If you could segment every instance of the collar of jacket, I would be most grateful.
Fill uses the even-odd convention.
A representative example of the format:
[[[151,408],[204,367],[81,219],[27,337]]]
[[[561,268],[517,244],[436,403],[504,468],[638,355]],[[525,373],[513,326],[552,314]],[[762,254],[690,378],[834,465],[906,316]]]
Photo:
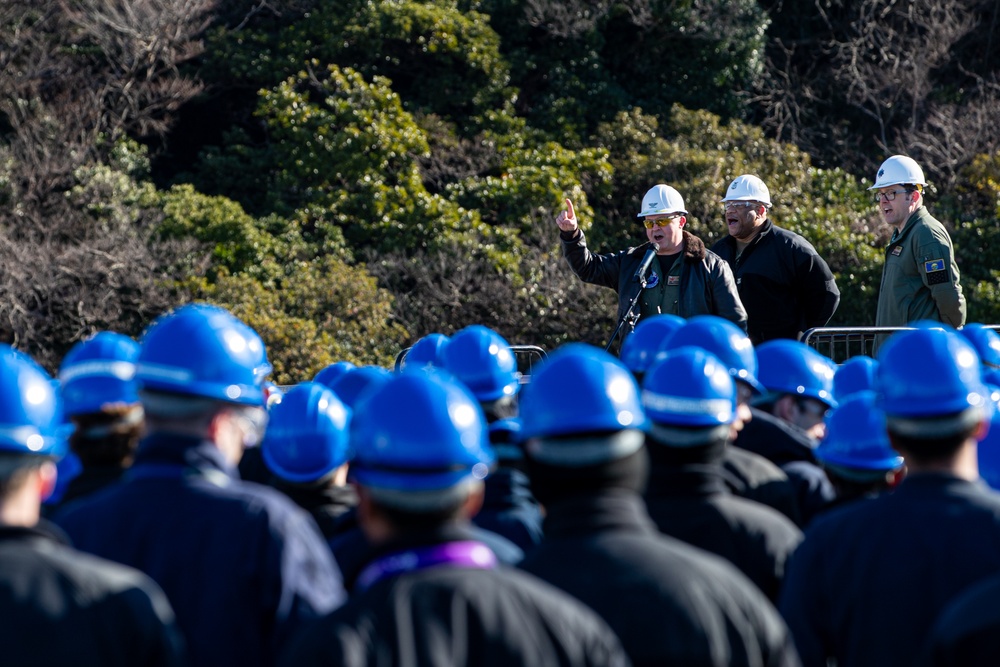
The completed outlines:
[[[199,438],[166,433],[154,433],[140,442],[133,465],[129,472],[135,472],[147,467],[160,467],[164,468],[174,466],[180,470],[178,476],[200,474],[217,477],[220,472],[230,479],[239,479],[235,468],[229,465],[223,454],[214,443]]]
[[[622,489],[604,489],[590,494],[573,496],[553,503],[546,507],[547,514],[544,520],[543,528],[546,538],[573,537],[611,531],[626,531],[636,533],[657,533],[656,529],[646,510],[643,499],[635,492]]]
[[[364,567],[387,554],[451,542],[478,541],[475,533],[466,521],[450,521],[433,530],[410,532],[404,532],[381,544],[369,547],[364,557],[364,561],[354,574],[357,575]]]
[[[903,226],[902,230],[893,230],[893,234],[890,240],[890,244],[895,244],[900,242],[904,237],[910,233],[915,226],[917,221],[930,216],[925,206],[922,205],[909,216]]]
[[[763,242],[770,236],[774,226],[770,218],[766,218],[759,231],[749,243],[742,253],[744,255]],[[726,241],[732,252],[735,258],[737,243],[735,238],[727,234]]]
[[[984,494],[993,495],[986,483],[980,479],[971,481],[948,472],[921,472],[907,475],[896,488],[891,495],[898,498],[948,495],[952,496],[961,495],[971,495],[980,496]]]
[[[519,470],[505,467],[501,467],[488,475],[486,479],[483,509],[499,510],[521,508],[534,508],[537,504],[530,490],[530,484],[527,475]]]
[[[683,229],[683,250],[685,262],[692,263],[700,262],[705,259],[707,250],[703,241],[698,237]]]
[[[725,484],[722,466],[718,464],[693,464],[677,466],[661,463],[655,463],[651,465],[647,494],[649,498],[667,498],[710,497],[718,495],[728,495],[729,491]]]
[[[36,525],[31,527],[8,525],[0,525],[0,541],[37,540],[53,542],[68,546],[70,545],[70,540],[58,526],[42,518]]]
[[[357,505],[358,497],[353,486],[338,486],[298,484],[292,483],[273,477],[270,483],[300,506],[309,511],[326,507],[346,511]]]

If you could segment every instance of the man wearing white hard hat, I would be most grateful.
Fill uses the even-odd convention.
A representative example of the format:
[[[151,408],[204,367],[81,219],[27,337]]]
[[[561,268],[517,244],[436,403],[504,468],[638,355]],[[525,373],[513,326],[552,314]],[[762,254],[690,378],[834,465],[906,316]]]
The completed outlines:
[[[674,314],[685,318],[702,314],[719,315],[746,330],[747,316],[728,265],[706,247],[702,240],[683,229],[687,221],[683,198],[677,190],[665,184],[658,184],[645,194],[638,217],[642,219],[649,243],[622,251],[595,255],[589,249],[570,200],[566,199],[566,209],[557,216],[564,253],[574,273],[584,281],[617,290],[619,298],[618,319],[625,322],[624,334],[630,333],[639,319],[659,314]],[[624,320],[631,303],[641,289],[641,295],[630,320]]]
[[[840,294],[831,271],[812,245],[802,236],[773,224],[768,215],[772,203],[767,185],[758,176],[743,174],[731,182],[722,201],[728,234],[710,248],[728,263],[735,276],[740,296],[748,313],[748,335],[754,344],[781,338],[796,339],[808,329],[826,325],[839,304]]]
[[[966,302],[963,294],[951,239],[943,224],[934,218],[924,205],[923,192],[926,182],[920,166],[908,156],[896,155],[885,160],[878,171],[875,183],[869,188],[885,222],[894,229],[886,251],[876,317],[876,326],[904,326],[916,320],[935,320],[960,328],[966,321]]]

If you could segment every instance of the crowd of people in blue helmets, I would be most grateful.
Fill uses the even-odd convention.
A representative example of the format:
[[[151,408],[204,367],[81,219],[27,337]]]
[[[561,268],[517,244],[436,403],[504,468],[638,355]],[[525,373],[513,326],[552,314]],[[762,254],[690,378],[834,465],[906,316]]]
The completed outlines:
[[[874,357],[858,356],[840,365],[800,342],[781,338],[755,345],[739,325],[723,317],[654,315],[641,319],[616,356],[581,342],[560,346],[522,374],[514,351],[499,333],[481,325],[419,339],[395,369],[338,362],[284,391],[271,384],[265,344],[255,331],[220,307],[192,303],[158,317],[138,340],[107,331],[81,341],[66,355],[55,379],[19,350],[0,345],[0,640],[4,664],[19,665],[832,665],[988,665],[1000,648],[1000,352],[1000,336],[988,327],[919,322],[891,336]]]
[[[772,224],[770,191],[754,174],[736,177],[723,200],[728,236],[709,249],[687,230],[683,197],[664,183],[646,192],[641,211],[648,247],[600,255],[589,252],[570,200],[556,219],[568,265],[582,279],[619,292],[619,355],[580,343],[565,344],[521,372],[514,349],[497,332],[480,325],[421,337],[391,369],[339,361],[284,391],[271,382],[265,343],[254,330],[222,308],[200,303],[184,306],[156,318],[138,341],[107,330],[77,343],[65,357],[54,380],[25,353],[0,344],[0,652],[10,665],[447,665],[974,666],[994,664],[1000,643],[1000,334],[965,320],[965,307],[949,236],[923,205],[924,174],[912,159],[895,155],[884,162],[871,189],[884,221],[895,229],[888,246],[876,324],[904,329],[840,365],[797,340],[805,329],[826,324],[841,298],[831,272],[806,239]]]

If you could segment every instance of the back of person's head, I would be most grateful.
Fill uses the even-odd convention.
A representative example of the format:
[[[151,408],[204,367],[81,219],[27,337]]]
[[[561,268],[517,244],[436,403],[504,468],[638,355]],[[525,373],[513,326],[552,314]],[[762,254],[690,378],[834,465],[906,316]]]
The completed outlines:
[[[534,493],[543,504],[608,488],[619,488],[640,492],[644,485],[648,466],[644,445],[645,434],[649,424],[640,400],[638,385],[627,367],[617,358],[597,348],[581,343],[563,345],[536,366],[521,398],[522,441]]]
[[[886,418],[877,394],[872,391],[862,390],[848,395],[826,418],[827,425],[826,434],[815,450],[815,455],[835,484],[849,485],[853,487],[868,486],[873,491],[886,486],[893,473],[902,467],[904,460],[892,447],[886,429]]]
[[[0,403],[0,505],[21,489],[30,473],[41,468],[45,468],[48,487],[45,493],[51,492],[55,484],[55,468],[54,461],[65,454],[68,429],[64,422],[61,398],[56,391],[51,378],[33,359],[5,344],[0,344],[0,388],[5,399]],[[44,498],[38,497],[38,505]]]
[[[759,366],[758,379],[771,399],[785,395],[813,399],[831,408],[837,407],[833,392],[833,380],[836,369],[835,364],[828,358],[801,342],[784,339],[767,341],[755,348]]]
[[[709,352],[696,347],[682,347],[670,351],[649,370],[642,389],[642,403],[651,422],[648,440],[654,461],[661,460],[668,462],[691,454],[691,450],[712,451],[718,456],[730,433],[730,426],[737,417],[737,395],[736,386],[725,364]]]
[[[348,433],[351,410],[329,389],[318,383],[309,382],[297,385],[288,391],[281,402],[271,409],[267,429],[261,445],[264,462],[276,477],[283,482],[304,485],[315,485],[330,479],[336,471],[349,461],[351,454]]]
[[[195,431],[205,428],[218,411],[225,409],[239,412],[255,423],[262,436],[262,422],[266,419],[264,382],[271,369],[263,342],[257,333],[224,309],[206,304],[190,304],[160,316],[147,329],[141,339],[136,375],[149,428],[153,431],[164,430]]]
[[[959,332],[976,350],[984,367],[991,369],[1000,369],[1000,334],[980,323],[968,323]]]
[[[403,360],[403,366],[410,368],[424,367],[445,368],[445,362],[444,352],[450,341],[449,337],[441,333],[430,333],[417,340],[407,352]]]
[[[660,352],[668,352],[685,347],[693,347],[700,348],[710,353],[723,363],[734,381],[746,383],[756,395],[762,393],[763,389],[757,378],[759,364],[756,352],[751,341],[745,332],[729,320],[713,315],[700,315],[691,318],[661,345]]]
[[[64,357],[58,375],[65,413],[76,426],[70,438],[70,446],[84,466],[118,466],[127,464],[131,459],[143,428],[143,410],[139,400],[137,383],[135,379],[136,364],[140,351],[140,345],[128,336],[104,330],[79,342]]]
[[[335,381],[349,370],[355,368],[355,364],[342,360],[328,365],[318,372],[314,377],[312,381],[323,385],[330,388]]]
[[[979,431],[984,420],[988,418],[989,392],[982,381],[980,360],[976,351],[964,338],[952,329],[938,323],[914,323],[917,328],[896,333],[880,348],[876,390],[882,395],[888,430],[894,446],[903,453],[909,463],[947,458]]]
[[[643,376],[653,363],[655,357],[665,340],[685,324],[685,320],[677,315],[667,314],[659,314],[639,320],[634,330],[623,342],[619,357],[640,383]]]
[[[875,359],[866,355],[858,355],[847,360],[836,369],[833,381],[833,389],[834,397],[838,403],[855,393],[862,391],[873,391],[878,364]]]
[[[487,418],[500,418],[513,415],[504,407],[504,412],[493,415],[489,414],[495,404],[506,406],[513,403],[520,389],[520,375],[515,354],[506,340],[496,332],[482,325],[471,325],[455,333],[444,349],[444,368],[468,388],[487,413]]]
[[[349,369],[333,382],[329,387],[348,408],[353,408],[365,392],[379,386],[390,378],[391,372],[379,366],[369,365]]]
[[[431,370],[396,374],[364,396],[355,409],[350,428],[350,439],[354,452],[350,476],[361,489],[363,502],[368,498],[398,530],[427,530],[458,517],[473,494],[481,494],[483,482],[495,460],[489,444],[486,423],[481,408],[466,387],[446,373]]]

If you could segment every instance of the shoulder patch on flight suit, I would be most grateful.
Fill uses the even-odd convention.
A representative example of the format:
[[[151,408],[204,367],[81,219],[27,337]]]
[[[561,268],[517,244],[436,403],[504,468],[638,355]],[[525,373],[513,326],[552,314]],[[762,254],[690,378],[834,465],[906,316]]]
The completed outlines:
[[[924,262],[924,270],[927,275],[927,281],[929,285],[941,284],[948,281],[948,274],[944,259],[935,259]]]

